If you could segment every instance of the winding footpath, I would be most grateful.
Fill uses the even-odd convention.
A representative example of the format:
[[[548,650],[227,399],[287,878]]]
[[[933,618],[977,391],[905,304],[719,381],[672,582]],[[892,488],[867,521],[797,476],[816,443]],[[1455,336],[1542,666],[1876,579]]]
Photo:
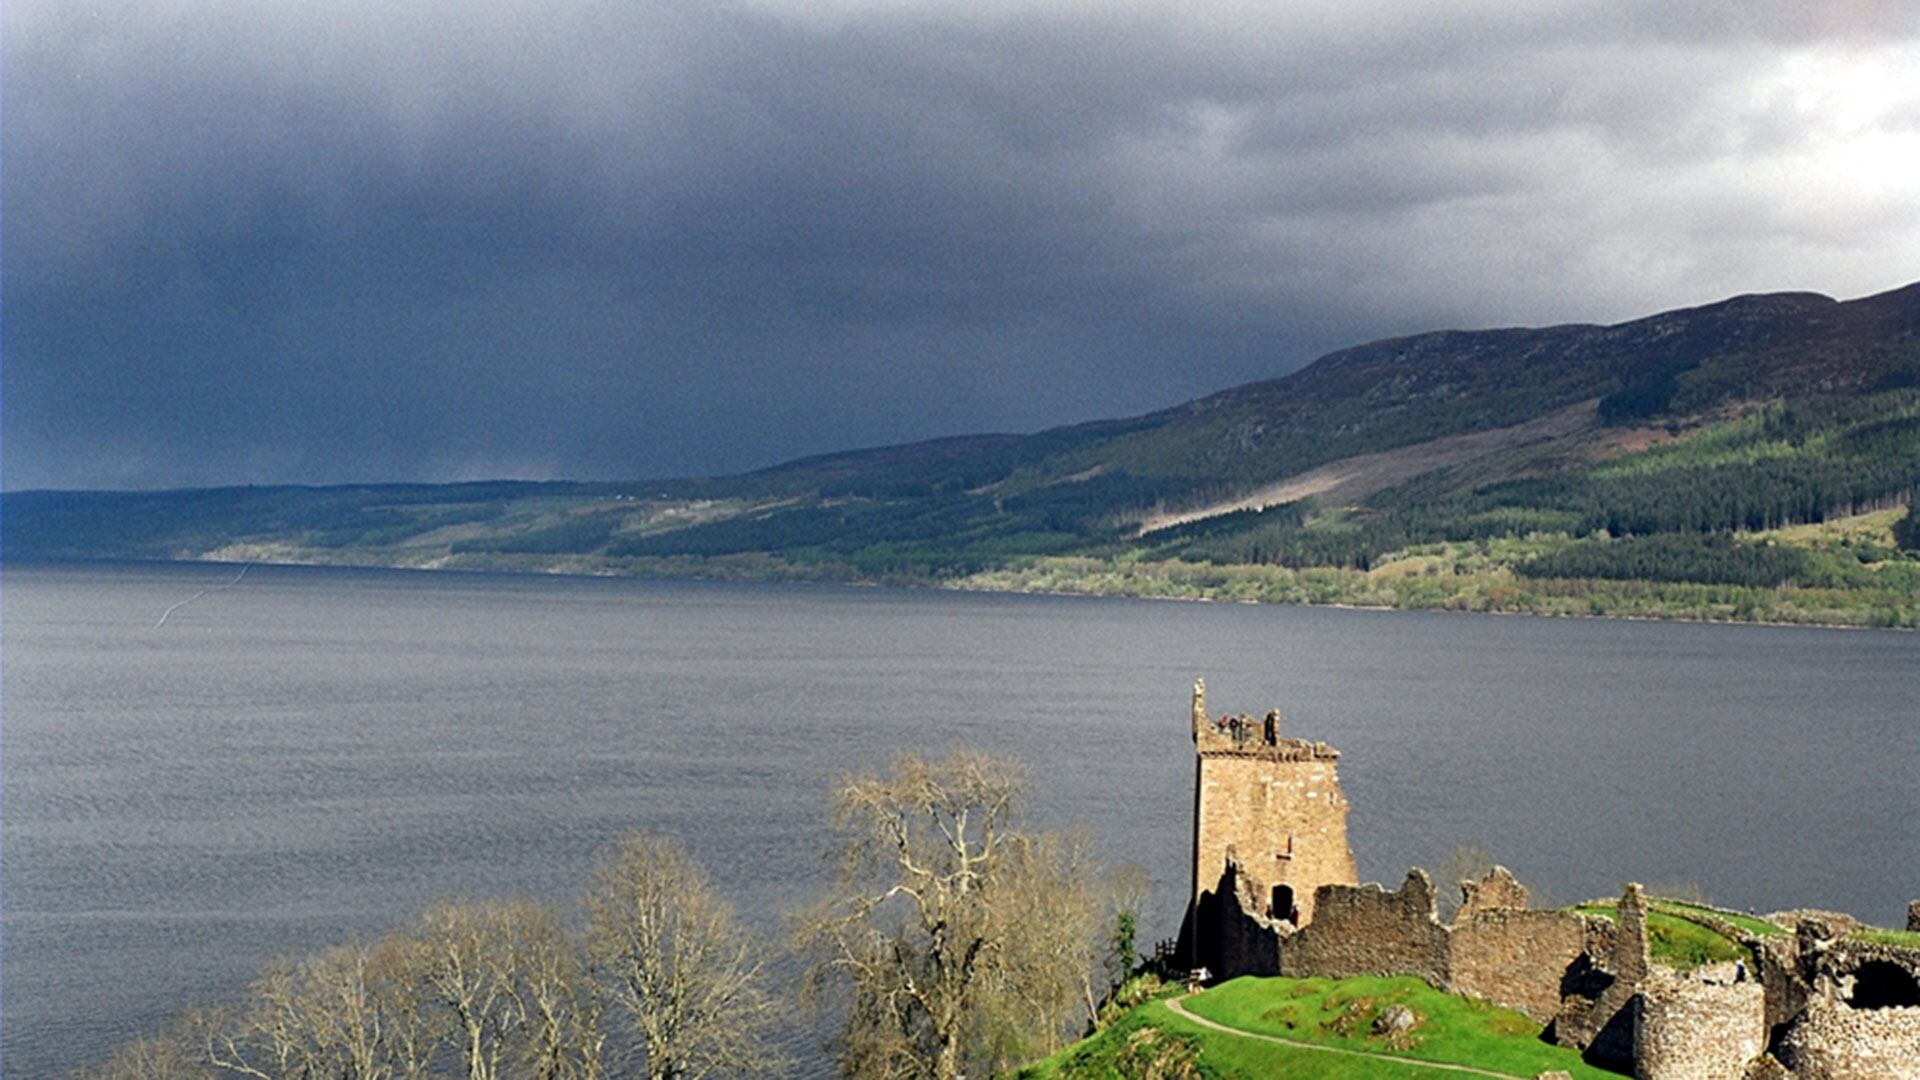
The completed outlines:
[[[1276,1044],[1292,1048],[1374,1060],[1414,1069],[1432,1069],[1509,1080],[1516,1080],[1517,1074],[1498,1072],[1465,1065],[1422,1060],[1367,1051],[1321,1045],[1230,1027],[1190,1012],[1182,1005],[1184,997],[1168,999],[1165,1003],[1166,1007],[1177,1015],[1202,1027],[1219,1032]]]

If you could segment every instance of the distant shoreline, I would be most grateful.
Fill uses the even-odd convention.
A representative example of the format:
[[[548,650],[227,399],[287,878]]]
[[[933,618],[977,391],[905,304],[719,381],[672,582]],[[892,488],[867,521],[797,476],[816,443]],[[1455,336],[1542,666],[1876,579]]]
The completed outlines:
[[[1243,604],[1323,608],[1364,612],[1417,612],[1616,621],[1839,630],[1896,630],[1912,632],[1914,627],[1833,621],[1699,616],[1690,613],[1604,612],[1493,607],[1467,608],[1432,605],[1351,602],[1342,600],[1274,599],[1229,595],[1203,589],[1177,595],[1143,589],[1050,587],[992,583],[993,571],[958,579],[934,580],[905,578],[885,580],[833,572],[833,568],[783,564],[750,568],[734,562],[685,563],[674,567],[597,565],[577,558],[534,564],[519,558],[506,565],[482,558],[428,560],[426,564],[362,558],[278,557],[237,557],[162,558],[34,555],[23,559],[0,559],[0,564],[86,566],[122,565],[339,569],[523,577],[617,578],[648,581],[807,585],[1056,597]]]

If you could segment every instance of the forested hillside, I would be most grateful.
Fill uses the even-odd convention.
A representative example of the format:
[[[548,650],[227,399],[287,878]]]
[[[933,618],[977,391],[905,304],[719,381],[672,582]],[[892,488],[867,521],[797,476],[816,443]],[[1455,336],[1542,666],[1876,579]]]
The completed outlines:
[[[9,493],[0,520],[8,557],[125,557],[835,579],[1403,606],[1915,625],[1920,600],[1920,529],[1907,509],[1920,482],[1920,285],[1843,304],[1811,293],[1751,296],[1612,326],[1438,332],[1344,349],[1285,377],[1232,389],[1154,414],[1020,435],[976,436],[832,455],[729,478],[610,484],[497,484],[241,489],[145,493]]]

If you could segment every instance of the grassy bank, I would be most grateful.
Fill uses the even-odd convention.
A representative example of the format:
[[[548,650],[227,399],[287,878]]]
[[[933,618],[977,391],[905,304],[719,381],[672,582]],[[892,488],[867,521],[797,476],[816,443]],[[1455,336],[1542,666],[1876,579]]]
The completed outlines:
[[[1014,1075],[1024,1079],[1140,1076],[1242,1078],[1285,1076],[1289,1078],[1458,1078],[1463,1074],[1421,1063],[1461,1065],[1500,1074],[1530,1078],[1543,1071],[1565,1070],[1581,1080],[1600,1080],[1617,1075],[1584,1063],[1576,1052],[1541,1041],[1541,1028],[1523,1015],[1473,999],[1443,993],[1412,977],[1342,979],[1241,978],[1179,1002],[1193,1016],[1234,1030],[1221,1031],[1178,1014],[1164,995],[1130,1009],[1099,1033]],[[1411,1010],[1416,1020],[1410,1031],[1377,1035],[1372,1025],[1384,1010],[1397,1004]]]
[[[1647,934],[1650,958],[1684,973],[1702,965],[1752,959],[1744,947],[1710,928],[1656,906],[1647,916]],[[1609,904],[1588,904],[1576,908],[1579,913],[1611,919],[1617,918],[1616,906]]]
[[[1372,569],[1217,564],[1143,558],[1139,554],[1018,557],[998,566],[949,574],[904,570],[876,573],[839,561],[753,553],[713,556],[615,557],[597,554],[539,554],[519,552],[456,552],[427,548],[315,547],[285,543],[233,542],[205,552],[176,552],[174,558],[189,561],[618,576],[670,579],[874,584],[981,591],[1539,615],[1907,629],[1920,628],[1920,563],[1903,562],[1866,570],[1865,583],[1849,587],[1763,586],[1521,576],[1515,564],[1572,542],[1563,537],[1531,537],[1430,545],[1391,554]]]
[[[1271,565],[1225,565],[1120,557],[1065,556],[1024,559],[945,582],[962,589],[1475,612],[1861,627],[1920,628],[1920,564],[1902,562],[1864,570],[1860,584],[1842,586],[1770,586],[1522,576],[1515,568],[1523,561],[1573,544],[1568,538],[1548,536],[1428,545],[1393,553],[1369,570],[1323,567],[1297,569]]]

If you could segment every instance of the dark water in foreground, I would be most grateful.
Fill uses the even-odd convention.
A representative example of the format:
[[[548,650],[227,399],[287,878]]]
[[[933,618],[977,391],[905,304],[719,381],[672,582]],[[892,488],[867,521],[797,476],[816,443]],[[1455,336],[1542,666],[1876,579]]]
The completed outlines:
[[[1146,865],[1157,884],[1154,932],[1171,934],[1186,883],[1192,765],[1186,730],[1189,681],[1206,675],[1216,711],[1282,707],[1289,732],[1338,745],[1362,876],[1390,881],[1466,842],[1482,845],[1561,902],[1616,891],[1623,880],[1697,884],[1714,900],[1742,907],[1828,906],[1890,924],[1920,887],[1920,635],[839,589],[266,568],[160,616],[235,570],[185,566],[7,566],[4,576],[3,1064],[8,1077],[46,1077],[95,1060],[187,1003],[233,993],[269,958],[383,930],[447,893],[572,897],[598,848],[636,824],[682,837],[749,917],[773,926],[820,882],[824,787],[841,769],[881,765],[895,747],[983,746],[1030,762],[1040,821],[1091,825],[1111,855]]]

